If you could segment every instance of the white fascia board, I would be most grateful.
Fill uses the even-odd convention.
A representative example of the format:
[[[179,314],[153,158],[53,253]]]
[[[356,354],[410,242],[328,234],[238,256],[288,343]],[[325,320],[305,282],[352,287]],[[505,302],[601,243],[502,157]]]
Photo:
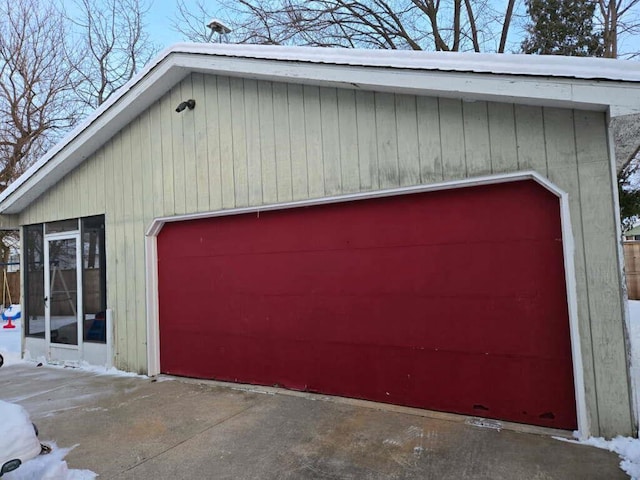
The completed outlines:
[[[550,55],[502,54],[462,52],[433,52],[402,50],[360,49],[304,47],[292,47],[271,45],[227,44],[194,44],[185,43],[175,45],[164,52],[199,54],[210,56],[270,60],[304,62],[314,64],[377,67],[386,67],[427,71],[441,71],[553,77],[634,82],[640,82],[640,63],[624,60],[584,57],[569,57]]]
[[[467,101],[494,101],[532,105],[606,111],[613,103],[625,105],[627,109],[640,111],[640,100],[629,99],[629,85],[620,82],[585,80],[570,80],[552,77],[515,76],[511,75],[418,70],[377,67],[326,65],[286,61],[275,62],[249,58],[211,57],[199,55],[176,54],[176,63],[197,72],[263,80],[298,83],[334,87],[452,98],[460,98]]]
[[[621,81],[572,79],[553,77],[537,77],[533,76],[442,71],[432,71],[378,67],[331,65],[284,61],[277,62],[248,58],[215,57],[178,53],[175,60],[178,65],[204,74],[216,74],[261,80],[289,82],[334,87],[455,98],[470,101],[493,101],[531,105],[601,111],[611,110],[614,116],[640,112],[640,95],[634,95],[630,92],[640,91],[640,85]]]

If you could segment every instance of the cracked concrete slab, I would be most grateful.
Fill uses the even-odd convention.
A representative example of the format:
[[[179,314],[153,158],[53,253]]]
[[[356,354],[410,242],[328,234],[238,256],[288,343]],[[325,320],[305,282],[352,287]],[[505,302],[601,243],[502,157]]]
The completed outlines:
[[[19,364],[0,368],[0,398],[23,405],[38,425],[41,439],[55,441],[61,447],[77,446],[66,458],[70,467],[94,470],[103,479],[211,478],[222,479],[534,479],[622,479],[627,477],[619,468],[617,455],[590,447],[557,441],[546,435],[482,428],[466,424],[463,417],[437,418],[395,410],[384,405],[360,405],[356,402],[311,395],[290,395],[271,389],[250,391],[194,381],[171,380],[154,382],[149,379],[101,375],[77,370]]]

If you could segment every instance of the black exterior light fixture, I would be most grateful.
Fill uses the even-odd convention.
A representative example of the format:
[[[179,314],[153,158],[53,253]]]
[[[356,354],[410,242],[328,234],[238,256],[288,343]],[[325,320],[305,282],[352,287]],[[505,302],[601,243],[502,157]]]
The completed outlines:
[[[178,113],[183,111],[187,108],[192,111],[195,107],[196,103],[194,99],[189,99],[187,100],[182,102],[177,106],[176,111]]]

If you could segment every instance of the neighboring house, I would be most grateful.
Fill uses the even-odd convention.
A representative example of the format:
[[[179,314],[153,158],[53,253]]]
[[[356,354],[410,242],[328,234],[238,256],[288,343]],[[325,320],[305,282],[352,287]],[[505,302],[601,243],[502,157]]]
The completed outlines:
[[[628,369],[617,207],[609,117],[640,112],[640,66],[634,62],[556,57],[343,50],[232,45],[178,45],[164,53],[0,195],[4,226],[22,226],[24,287],[25,353],[62,362],[88,361],[152,375],[161,373],[271,385],[579,431],[582,435],[630,435],[636,431]],[[179,112],[175,108],[193,98],[196,106]]]
[[[636,226],[630,230],[626,231],[623,235],[625,240],[627,241],[640,240],[640,226]]]

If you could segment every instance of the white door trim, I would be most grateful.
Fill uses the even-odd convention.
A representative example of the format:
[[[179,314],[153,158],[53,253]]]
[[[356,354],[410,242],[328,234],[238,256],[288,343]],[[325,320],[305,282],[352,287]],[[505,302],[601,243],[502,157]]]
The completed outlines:
[[[78,360],[82,359],[83,345],[83,304],[82,300],[83,296],[82,285],[82,251],[81,236],[80,231],[76,231],[47,234],[44,235],[44,293],[48,300],[45,304],[45,344],[48,360],[51,360],[51,347],[59,349],[74,350],[78,352]],[[55,343],[51,342],[51,326],[50,305],[51,299],[49,241],[66,240],[71,239],[75,240],[76,246],[76,313],[77,345],[71,345]]]
[[[145,245],[146,277],[147,336],[148,374],[152,376],[160,373],[159,309],[158,302],[157,236],[166,223],[268,211],[369,199],[416,193],[430,192],[519,181],[533,180],[558,197],[560,206],[566,290],[569,316],[578,430],[581,439],[590,436],[590,427],[588,420],[579,329],[574,257],[575,248],[571,224],[568,194],[543,176],[533,171],[520,172],[501,174],[415,186],[366,192],[260,206],[239,208],[191,214],[160,217],[153,220],[146,231]]]

